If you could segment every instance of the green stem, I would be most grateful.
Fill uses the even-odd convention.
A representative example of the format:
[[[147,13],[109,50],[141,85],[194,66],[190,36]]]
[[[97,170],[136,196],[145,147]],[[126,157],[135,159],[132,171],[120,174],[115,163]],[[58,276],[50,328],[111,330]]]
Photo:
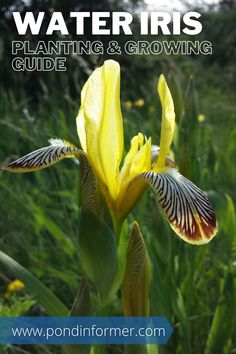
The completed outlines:
[[[147,345],[143,344],[137,344],[133,345],[126,345],[125,348],[125,354],[148,354],[148,350]]]
[[[91,350],[91,345],[64,345],[62,348],[62,354],[90,354]]]
[[[114,214],[112,214],[112,220],[115,234],[116,236],[116,241],[118,246],[119,244],[119,243],[121,232],[122,227],[123,223],[124,220],[117,220],[116,215]]]
[[[149,344],[148,347],[148,354],[159,354],[158,345],[156,344]]]
[[[103,354],[105,353],[104,349],[105,351],[105,345],[103,344],[95,344],[97,345],[93,345],[92,349],[91,354]],[[78,354],[80,354],[79,352]]]
[[[94,314],[94,308],[91,299],[89,287],[88,283],[86,279],[87,278],[82,278],[80,284],[80,288],[78,293],[75,298],[72,308],[69,314],[70,318],[72,316],[79,316],[81,317],[86,316],[90,316]],[[90,354],[91,350],[91,345],[88,345],[79,344],[75,345],[64,345],[62,348],[62,354]]]

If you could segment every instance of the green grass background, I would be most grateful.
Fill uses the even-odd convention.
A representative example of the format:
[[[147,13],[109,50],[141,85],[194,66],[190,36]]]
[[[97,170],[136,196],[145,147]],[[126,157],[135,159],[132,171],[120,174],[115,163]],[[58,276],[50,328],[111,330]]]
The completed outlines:
[[[235,160],[236,152],[236,106],[235,57],[233,24],[235,20],[235,10],[222,10],[205,13],[206,28],[202,35],[213,42],[213,55],[209,57],[162,56],[134,57],[121,56],[116,58],[121,64],[122,70],[121,93],[126,152],[133,135],[140,132],[152,137],[152,143],[158,145],[160,136],[161,108],[156,92],[157,77],[163,72],[169,84],[175,101],[177,126],[173,149],[177,163],[181,172],[208,193],[210,199],[215,208],[219,224],[219,232],[209,245],[195,247],[187,244],[177,238],[163,217],[151,192],[147,191],[140,202],[129,217],[129,221],[137,220],[144,236],[152,265],[151,314],[167,316],[174,328],[174,333],[168,344],[159,348],[159,354],[236,354],[236,243],[235,188],[236,170]],[[0,249],[10,255],[43,282],[49,288],[70,308],[78,290],[82,274],[79,259],[78,234],[78,184],[79,168],[71,160],[67,160],[49,169],[30,174],[21,175],[4,173],[0,174]],[[21,75],[11,72],[9,63],[8,81],[6,81],[7,73],[2,72],[3,82],[0,86],[0,162],[5,163],[46,144],[49,137],[61,137],[79,145],[74,121],[80,104],[80,91],[89,71],[103,62],[104,58],[86,57],[79,60],[70,57],[68,71],[64,73],[42,73],[37,77],[32,74]],[[7,302],[3,297],[12,275],[4,269],[0,269],[0,312],[1,316],[23,314],[30,310],[34,314],[44,314],[45,310],[37,302],[32,306],[32,296],[24,291],[17,293]],[[0,353],[57,353],[59,349],[44,346],[18,347],[5,346],[0,348]],[[140,98],[144,99],[144,106],[127,109],[124,102],[128,100],[132,102]],[[2,70],[7,66],[6,49],[3,38]],[[122,348],[108,348],[107,353],[122,353]],[[205,114],[204,122],[197,121],[199,114]],[[115,305],[113,311],[118,311]]]

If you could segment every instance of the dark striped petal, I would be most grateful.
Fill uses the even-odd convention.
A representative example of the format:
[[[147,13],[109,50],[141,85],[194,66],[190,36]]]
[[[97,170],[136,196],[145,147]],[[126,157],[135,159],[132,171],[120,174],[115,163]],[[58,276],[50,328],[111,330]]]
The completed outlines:
[[[80,176],[79,191],[80,207],[84,210],[89,210],[93,212],[98,216],[101,217],[103,210],[101,200],[101,195],[99,183],[98,178],[95,173],[89,162],[86,154],[81,152],[81,155],[79,156],[80,166]]]
[[[80,191],[80,207],[84,210],[89,210],[100,216],[103,210],[102,210],[100,201],[101,197],[97,177],[88,159],[88,155],[70,143],[64,140],[58,139],[50,139],[49,141],[50,145],[32,152],[2,167],[1,170],[5,170],[11,172],[30,172],[40,170],[49,167],[65,158],[75,158],[79,160],[80,166],[80,185],[79,183]]]
[[[30,153],[14,161],[7,165],[2,166],[2,170],[19,173],[24,172],[29,172],[46,168],[54,164],[67,157],[73,157],[83,152],[71,144],[65,141],[57,139],[53,139],[50,141],[51,145],[37,150]]]
[[[200,190],[197,186],[183,176],[175,169],[168,169],[165,173],[145,172],[139,176],[146,180],[153,189],[157,197],[158,201],[164,212],[173,230],[184,240],[192,244],[204,244],[209,242],[213,238],[217,231],[217,220],[213,209],[205,193]]]

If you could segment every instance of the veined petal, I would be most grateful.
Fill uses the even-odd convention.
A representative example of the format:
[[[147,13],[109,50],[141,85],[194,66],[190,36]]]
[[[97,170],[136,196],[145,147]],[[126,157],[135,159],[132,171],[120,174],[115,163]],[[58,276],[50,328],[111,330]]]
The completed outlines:
[[[118,63],[112,60],[107,60],[103,66],[95,70],[89,78],[83,91],[82,97],[81,108],[77,120],[78,131],[83,149],[85,148],[84,136],[86,135],[86,147],[89,158],[100,177],[106,184],[111,195],[115,199],[117,195],[118,186],[117,183],[119,168],[123,152],[123,126],[120,105],[120,68]]]
[[[85,210],[90,211],[97,215],[99,218],[101,215],[103,210],[101,202],[101,195],[99,183],[98,179],[88,159],[87,155],[82,153],[79,157],[80,164],[79,168],[80,170],[79,193],[79,203],[81,210]]]
[[[80,207],[84,210],[88,210],[99,216],[102,210],[101,205],[99,182],[96,175],[93,170],[87,155],[81,150],[77,148],[72,144],[66,141],[59,139],[50,139],[49,142],[51,145],[32,152],[7,165],[3,166],[2,169],[11,172],[30,172],[49,167],[54,164],[65,158],[77,158],[80,162],[80,185],[79,183],[80,191],[79,195],[80,197]],[[106,198],[108,196],[104,193]]]
[[[153,189],[157,197],[158,201],[164,212],[172,228],[177,234],[179,236],[187,242],[193,244],[199,244],[197,245],[208,243],[215,235],[217,231],[217,220],[213,209],[205,193],[200,190],[197,186],[183,176],[175,169],[172,168],[163,173],[146,172],[139,176],[147,181]]]
[[[162,120],[161,131],[160,146],[160,150],[158,159],[157,163],[155,167],[155,171],[159,171],[165,168],[165,158],[169,153],[174,134],[175,120],[174,103],[170,91],[163,75],[161,75],[159,79],[158,86],[158,91],[162,107]]]
[[[1,167],[2,170],[19,173],[25,172],[29,172],[46,168],[54,164],[67,157],[72,158],[79,154],[83,153],[82,151],[71,144],[63,140],[57,139],[52,139],[49,141],[51,145],[37,150],[30,153],[8,164]]]

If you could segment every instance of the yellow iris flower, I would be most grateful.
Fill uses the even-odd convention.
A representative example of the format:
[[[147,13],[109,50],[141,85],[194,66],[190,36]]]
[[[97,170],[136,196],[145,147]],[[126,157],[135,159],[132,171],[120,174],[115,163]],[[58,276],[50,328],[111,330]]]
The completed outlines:
[[[78,134],[82,150],[67,142],[59,139],[52,139],[49,146],[33,152],[3,167],[4,170],[15,172],[26,172],[45,168],[57,162],[66,157],[78,157],[85,156],[98,180],[112,217],[116,229],[122,222],[135,205],[148,184],[152,187],[163,210],[171,226],[178,235],[186,241],[195,244],[201,244],[209,242],[215,234],[217,229],[217,221],[213,210],[205,194],[191,182],[179,174],[173,161],[169,158],[170,148],[173,139],[175,123],[174,103],[170,91],[163,75],[160,76],[157,88],[162,107],[162,119],[160,148],[152,145],[151,138],[147,138],[139,133],[132,139],[130,148],[121,167],[124,149],[123,128],[120,99],[120,66],[116,61],[108,60],[93,72],[83,87],[81,94],[81,106],[76,120]]]

